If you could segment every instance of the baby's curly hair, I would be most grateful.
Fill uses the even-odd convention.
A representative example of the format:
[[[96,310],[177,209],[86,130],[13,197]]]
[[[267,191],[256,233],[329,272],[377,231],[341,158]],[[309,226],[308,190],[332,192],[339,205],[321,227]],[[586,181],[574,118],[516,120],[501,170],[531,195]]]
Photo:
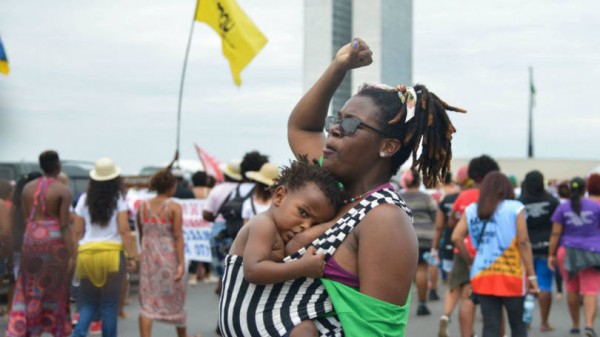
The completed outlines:
[[[322,169],[317,160],[310,163],[305,155],[298,158],[300,159],[291,161],[288,167],[281,167],[281,172],[271,187],[273,191],[280,186],[284,186],[291,190],[297,190],[303,187],[308,183],[312,182],[321,190],[335,208],[336,212],[343,204],[344,193],[334,176]]]
[[[164,169],[162,169],[153,175],[150,181],[150,190],[155,191],[159,194],[165,193],[176,184],[176,179],[168,167]]]

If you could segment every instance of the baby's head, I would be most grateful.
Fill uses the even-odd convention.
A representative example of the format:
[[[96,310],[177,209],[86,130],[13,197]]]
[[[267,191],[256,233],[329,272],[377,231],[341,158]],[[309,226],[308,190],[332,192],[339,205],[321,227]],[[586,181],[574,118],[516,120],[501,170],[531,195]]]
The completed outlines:
[[[288,231],[295,227],[299,227],[303,230],[313,225],[328,221],[334,217],[342,204],[343,193],[334,177],[320,167],[318,163],[310,163],[304,155],[299,160],[291,162],[290,167],[283,167],[280,176],[276,178],[273,187],[273,195],[271,211],[274,221],[280,231]]]

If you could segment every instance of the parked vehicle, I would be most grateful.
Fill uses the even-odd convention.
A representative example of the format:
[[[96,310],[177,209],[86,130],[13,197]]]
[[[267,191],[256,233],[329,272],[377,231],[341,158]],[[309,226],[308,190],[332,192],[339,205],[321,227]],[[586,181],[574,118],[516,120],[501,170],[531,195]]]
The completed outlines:
[[[94,164],[90,162],[69,160],[65,160],[61,162],[62,164],[62,170],[69,178],[69,186],[73,193],[73,199],[76,200],[81,194],[87,190],[89,175],[89,171],[92,169]],[[22,176],[33,171],[42,171],[37,162],[30,162],[22,161],[20,162],[0,162],[0,178],[9,180],[15,182]]]
[[[173,168],[180,170],[186,180],[190,181],[193,174],[198,171],[204,171],[202,164],[197,158],[196,160],[190,159],[181,159],[173,165]],[[140,176],[152,176],[153,174],[166,167],[170,163],[164,163],[161,165],[149,165],[142,168],[140,172]]]

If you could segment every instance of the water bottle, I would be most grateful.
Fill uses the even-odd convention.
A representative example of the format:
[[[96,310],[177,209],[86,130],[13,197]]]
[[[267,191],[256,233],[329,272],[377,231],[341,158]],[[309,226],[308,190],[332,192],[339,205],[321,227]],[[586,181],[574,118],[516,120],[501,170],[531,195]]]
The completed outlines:
[[[531,323],[532,320],[535,307],[535,298],[533,294],[527,294],[525,297],[524,303],[523,318],[523,322],[527,323],[527,324]]]
[[[72,286],[75,287],[79,287],[80,285],[80,279],[75,275],[74,274],[72,281]]]
[[[423,259],[430,265],[435,266],[436,264],[436,260],[435,256],[431,255],[430,252],[425,252],[423,255]]]

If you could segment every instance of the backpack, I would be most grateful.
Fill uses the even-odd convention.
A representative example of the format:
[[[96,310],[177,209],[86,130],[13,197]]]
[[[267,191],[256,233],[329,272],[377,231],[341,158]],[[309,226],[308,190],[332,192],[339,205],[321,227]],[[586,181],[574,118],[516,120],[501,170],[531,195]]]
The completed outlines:
[[[241,184],[238,184],[235,190],[230,193],[220,207],[218,211],[225,219],[226,225],[224,236],[230,238],[235,238],[243,225],[242,212],[242,207],[245,200],[252,196],[254,190],[254,186],[245,196],[241,195],[240,188]]]

